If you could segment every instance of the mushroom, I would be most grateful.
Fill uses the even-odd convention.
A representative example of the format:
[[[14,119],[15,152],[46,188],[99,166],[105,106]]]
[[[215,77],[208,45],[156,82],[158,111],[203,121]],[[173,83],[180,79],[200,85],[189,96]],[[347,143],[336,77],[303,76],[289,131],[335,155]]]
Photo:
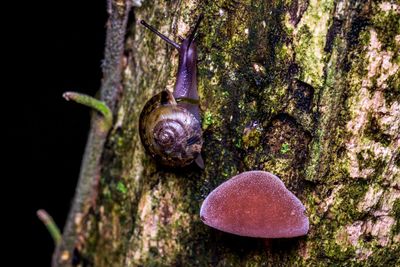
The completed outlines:
[[[265,238],[287,238],[306,235],[309,229],[309,222],[305,212],[305,208],[298,198],[286,188],[283,182],[276,176],[268,172],[262,171],[248,171],[235,176],[229,180],[223,183],[211,192],[204,201],[201,207],[200,214],[201,220],[208,226],[230,233],[242,236]]]

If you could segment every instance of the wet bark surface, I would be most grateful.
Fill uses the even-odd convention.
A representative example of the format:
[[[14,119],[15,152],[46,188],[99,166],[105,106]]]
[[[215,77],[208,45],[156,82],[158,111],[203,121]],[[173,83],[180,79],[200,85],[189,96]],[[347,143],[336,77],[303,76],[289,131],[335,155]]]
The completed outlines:
[[[122,89],[113,126],[105,146],[98,196],[95,206],[82,226],[83,244],[79,251],[79,264],[93,266],[230,266],[347,265],[394,266],[398,261],[400,237],[400,68],[400,6],[391,1],[315,1],[145,1],[131,13],[122,62]],[[204,171],[192,166],[177,170],[162,167],[146,154],[139,139],[138,122],[141,109],[150,97],[164,89],[173,89],[178,62],[177,52],[135,21],[142,18],[172,39],[186,35],[200,13],[205,14],[197,41],[199,54],[198,79],[204,143],[203,147]],[[305,205],[310,221],[310,234],[301,238],[266,240],[230,235],[204,226],[199,217],[200,205],[209,192],[230,177],[247,170],[264,170],[276,174]]]

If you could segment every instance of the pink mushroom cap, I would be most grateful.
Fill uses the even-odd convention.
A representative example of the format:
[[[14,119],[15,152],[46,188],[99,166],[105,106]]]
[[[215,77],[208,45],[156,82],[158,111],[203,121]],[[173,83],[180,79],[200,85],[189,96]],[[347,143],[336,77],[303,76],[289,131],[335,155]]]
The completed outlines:
[[[305,213],[305,208],[298,198],[286,188],[283,182],[276,176],[268,172],[262,171],[248,171],[240,174],[223,183],[211,192],[203,202],[200,212],[201,220],[207,225],[222,231],[242,236],[256,237],[261,238],[287,238],[306,235],[309,229],[309,221]]]

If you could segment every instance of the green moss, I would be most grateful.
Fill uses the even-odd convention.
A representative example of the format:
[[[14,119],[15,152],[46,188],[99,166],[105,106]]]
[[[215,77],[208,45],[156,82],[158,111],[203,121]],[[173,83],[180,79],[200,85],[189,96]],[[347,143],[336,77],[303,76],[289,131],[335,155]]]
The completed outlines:
[[[127,193],[127,189],[125,185],[122,181],[118,181],[116,188],[120,193],[125,194]]]
[[[400,167],[400,153],[399,153],[395,156],[394,163],[397,167]]]
[[[300,65],[303,71],[301,72],[300,79],[314,86],[323,86],[324,52],[325,42],[329,24],[329,17],[334,5],[334,1],[329,1],[324,1],[322,5],[319,1],[310,1],[308,8],[298,26],[299,30],[296,36],[294,49],[296,53],[296,60]]]
[[[108,186],[104,186],[103,188],[102,195],[105,199],[111,200],[111,194],[110,190]]]
[[[400,72],[398,71],[393,75],[388,77],[386,81],[388,87],[383,91],[383,94],[385,98],[387,105],[392,105],[394,101],[399,101],[400,97]],[[399,64],[400,66],[400,60],[398,60],[397,64]]]
[[[321,156],[322,152],[321,149],[321,145],[319,141],[317,141],[318,139],[314,141],[313,141],[310,146],[310,151],[309,153],[311,156],[308,162],[306,172],[305,179],[309,181],[311,181],[318,180],[320,175],[318,173]]]
[[[202,127],[204,131],[206,129],[211,125],[215,123],[215,121],[214,121],[212,113],[210,111],[206,111],[204,114],[203,123]]]
[[[383,45],[382,50],[390,50],[398,53],[398,46],[396,43],[396,37],[400,32],[400,18],[398,12],[393,9],[387,12],[376,12],[374,17],[371,20],[378,34],[378,38]],[[375,10],[380,8],[378,6],[374,6]]]
[[[359,219],[363,216],[362,212],[358,211],[357,206],[364,196],[368,189],[368,184],[363,181],[356,181],[358,182],[353,182],[344,186],[342,190],[341,189],[338,196],[335,200],[335,204],[330,211],[332,212],[333,216],[335,216],[336,220],[339,225],[345,225],[351,222],[353,222]]]
[[[290,145],[287,143],[283,143],[280,150],[280,153],[285,154],[289,152],[290,150]]]
[[[387,134],[383,133],[383,132],[380,128],[376,119],[376,118],[369,115],[368,122],[366,126],[364,131],[364,135],[368,138],[376,142],[380,142],[383,146],[388,147],[386,146],[390,145],[391,140],[391,136]]]
[[[364,150],[359,152],[356,156],[357,156],[358,164],[360,169],[373,169],[372,173],[368,178],[375,181],[379,181],[382,182],[382,177],[381,177],[387,163],[386,161],[376,156],[373,151],[369,150]]]
[[[378,266],[398,266],[400,265],[400,261],[399,257],[400,253],[400,248],[399,244],[394,244],[390,246],[381,248],[382,247],[379,247],[375,248],[371,256],[365,261],[363,266],[369,266],[373,267]]]
[[[393,207],[391,212],[394,217],[396,221],[396,223],[394,227],[392,228],[392,232],[396,234],[400,234],[400,199],[398,199],[393,203]]]
[[[316,94],[320,94],[319,105],[324,107],[325,112],[318,119],[319,123],[312,142],[310,151],[309,162],[306,171],[306,179],[313,181],[322,179],[326,181],[328,178],[330,183],[336,181],[338,177],[327,177],[327,174],[332,164],[326,162],[331,161],[337,164],[341,164],[339,159],[332,160],[331,157],[335,157],[336,155],[330,152],[338,147],[343,141],[341,134],[336,132],[341,130],[343,126],[337,124],[340,122],[343,123],[348,120],[345,118],[340,118],[345,114],[341,113],[343,100],[343,88],[338,85],[337,80],[345,79],[335,66],[338,64],[339,56],[334,49],[326,65],[326,69],[325,78],[323,86],[323,90],[317,87]],[[334,135],[335,143],[328,143],[328,140],[332,139]],[[332,174],[337,174],[334,172],[329,172]]]
[[[379,4],[374,4],[373,7],[374,11],[374,15],[371,20],[374,29],[377,33],[379,42],[383,45],[380,49],[392,52],[393,54],[392,59],[393,57],[392,63],[396,64],[400,64],[400,46],[396,40],[396,36],[400,35],[400,18],[397,12],[393,6],[389,11],[383,11]],[[400,76],[399,72],[395,73],[395,74],[388,77],[385,82],[388,84],[387,88],[383,91],[387,104],[391,105],[394,101],[398,101],[400,94]]]
[[[310,216],[311,229],[313,229],[311,240],[315,247],[311,250],[313,255],[307,263],[312,265],[322,260],[326,265],[330,262],[338,265],[350,262],[354,260],[356,252],[354,247],[346,241],[343,231],[343,227],[363,218],[366,215],[357,210],[357,205],[363,198],[368,188],[368,184],[363,181],[352,181],[345,184],[337,191],[333,197],[333,203],[326,212],[322,213],[319,209],[322,200],[327,198],[337,186],[333,185],[330,187],[324,186],[321,191],[316,188],[312,191],[319,192],[320,196],[314,194],[307,197],[306,201],[307,211]]]
[[[348,246],[344,247],[339,245],[333,240],[326,239],[322,241],[323,252],[322,253],[327,257],[331,259],[336,263],[343,262],[348,262],[348,260],[350,260],[354,258],[355,253],[355,249],[350,246]]]
[[[262,132],[260,128],[256,127],[247,127],[249,128],[245,128],[243,136],[242,135],[243,147],[246,149],[253,147],[253,148],[259,145]]]

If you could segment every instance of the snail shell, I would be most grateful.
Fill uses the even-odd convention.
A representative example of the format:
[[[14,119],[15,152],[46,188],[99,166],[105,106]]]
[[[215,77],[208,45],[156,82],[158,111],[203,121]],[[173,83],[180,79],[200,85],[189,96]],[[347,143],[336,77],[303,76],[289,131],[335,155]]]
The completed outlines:
[[[146,149],[151,156],[164,165],[174,167],[182,167],[188,165],[198,158],[201,152],[202,142],[202,134],[200,122],[196,119],[194,115],[185,108],[177,104],[172,94],[168,91],[163,91],[151,98],[145,105],[140,115],[139,126],[140,138]]]

